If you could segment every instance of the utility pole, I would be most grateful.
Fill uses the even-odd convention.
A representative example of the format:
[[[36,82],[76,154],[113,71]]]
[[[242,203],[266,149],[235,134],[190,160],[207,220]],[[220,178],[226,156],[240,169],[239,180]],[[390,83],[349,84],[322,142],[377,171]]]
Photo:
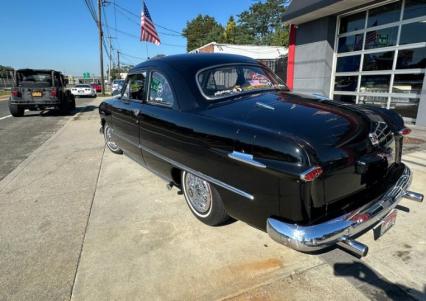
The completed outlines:
[[[103,40],[102,21],[102,15],[101,15],[103,0],[98,0],[98,22],[99,40],[99,44],[100,64],[100,70],[102,93],[103,96],[105,96],[105,88],[103,62],[103,46],[102,42]]]
[[[109,62],[108,77],[108,81],[110,85],[111,83],[111,76],[112,60],[112,44],[111,39],[112,39],[114,38],[110,36],[108,37],[109,41]]]
[[[120,74],[120,52],[121,51],[117,50],[117,59],[118,63],[117,61],[118,65],[118,71]]]

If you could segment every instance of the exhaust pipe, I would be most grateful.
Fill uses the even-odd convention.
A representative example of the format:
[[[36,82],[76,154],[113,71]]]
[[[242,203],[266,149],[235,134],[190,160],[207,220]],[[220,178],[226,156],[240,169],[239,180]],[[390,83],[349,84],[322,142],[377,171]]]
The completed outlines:
[[[367,255],[368,251],[368,246],[357,241],[352,239],[346,238],[345,238],[337,243],[337,245],[338,245],[347,251],[360,257],[363,257]]]
[[[406,191],[403,197],[414,201],[421,202],[422,202],[424,197],[423,194],[418,193],[410,191]]]

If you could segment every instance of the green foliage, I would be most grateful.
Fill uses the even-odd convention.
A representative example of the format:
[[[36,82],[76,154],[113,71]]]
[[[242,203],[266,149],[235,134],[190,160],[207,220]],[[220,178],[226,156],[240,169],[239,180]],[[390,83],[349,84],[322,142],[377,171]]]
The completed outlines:
[[[238,17],[238,25],[243,31],[247,35],[251,37],[254,44],[261,45],[284,46],[288,46],[288,28],[283,24],[282,17],[285,11],[284,2],[283,0],[268,0],[264,3],[259,2],[252,5],[248,10],[241,13]]]
[[[7,78],[11,77],[11,73],[14,69],[11,67],[0,65],[0,78]]]
[[[236,42],[236,38],[238,34],[237,29],[237,25],[235,21],[233,16],[231,16],[228,21],[224,31],[224,42],[227,43],[234,43]]]
[[[233,44],[249,44],[279,46],[288,46],[288,27],[283,24],[282,17],[285,11],[285,0],[266,0],[266,2],[257,2],[250,6],[249,9],[241,13],[238,17],[237,21],[231,15],[224,29],[213,17],[206,15],[204,16],[200,15],[188,22],[186,27],[183,32],[184,35],[187,39],[187,50],[190,51],[211,42],[223,42]]]
[[[187,50],[189,51],[199,47],[213,41],[219,42],[223,42],[223,36],[224,28],[214,19],[216,18],[206,15],[202,15],[200,14],[194,19],[188,22],[186,26],[183,31],[183,35],[187,38]]]
[[[135,66],[131,65],[121,65],[119,70],[117,66],[115,66],[112,68],[111,69],[111,80],[117,79],[121,79],[120,74],[121,73],[128,73],[130,69],[131,69]]]

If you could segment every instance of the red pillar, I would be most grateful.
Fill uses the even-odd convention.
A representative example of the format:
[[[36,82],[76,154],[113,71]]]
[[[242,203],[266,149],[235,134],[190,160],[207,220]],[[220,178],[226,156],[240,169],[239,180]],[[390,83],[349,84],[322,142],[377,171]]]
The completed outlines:
[[[289,40],[288,54],[287,71],[287,85],[290,90],[293,90],[294,82],[294,72],[295,52],[296,33],[296,29],[295,25],[290,25]]]

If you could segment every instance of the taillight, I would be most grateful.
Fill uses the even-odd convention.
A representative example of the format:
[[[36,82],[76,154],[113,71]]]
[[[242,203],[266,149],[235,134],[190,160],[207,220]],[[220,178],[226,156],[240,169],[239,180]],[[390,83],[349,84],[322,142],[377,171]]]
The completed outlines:
[[[50,96],[55,97],[57,97],[57,89],[56,88],[52,88],[50,94]]]
[[[16,88],[11,90],[11,95],[14,97],[21,97],[21,92],[17,89]]]
[[[318,165],[307,170],[300,175],[300,179],[306,182],[310,182],[314,180],[320,176],[323,172],[323,169],[320,167]]]
[[[411,129],[409,128],[404,128],[398,132],[400,133],[398,134],[405,136],[410,134],[411,133]]]

